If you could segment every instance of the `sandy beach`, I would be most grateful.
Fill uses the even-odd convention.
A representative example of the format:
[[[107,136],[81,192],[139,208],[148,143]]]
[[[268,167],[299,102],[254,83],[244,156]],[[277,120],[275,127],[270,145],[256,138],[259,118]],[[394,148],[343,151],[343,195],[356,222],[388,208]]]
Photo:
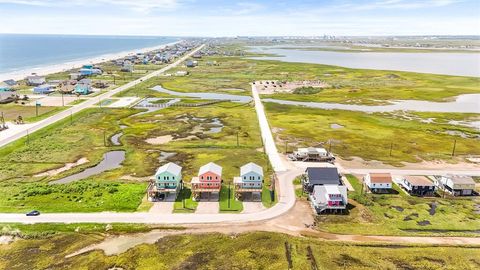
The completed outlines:
[[[181,40],[153,47],[148,47],[127,51],[118,52],[118,53],[105,54],[94,57],[65,62],[63,63],[25,69],[12,72],[2,73],[0,75],[0,81],[9,79],[20,80],[33,73],[37,73],[39,75],[46,75],[58,72],[61,72],[72,69],[79,68],[83,65],[88,64],[95,64],[112,60],[121,58],[138,53],[143,53],[164,48],[164,47],[173,45],[181,41]]]

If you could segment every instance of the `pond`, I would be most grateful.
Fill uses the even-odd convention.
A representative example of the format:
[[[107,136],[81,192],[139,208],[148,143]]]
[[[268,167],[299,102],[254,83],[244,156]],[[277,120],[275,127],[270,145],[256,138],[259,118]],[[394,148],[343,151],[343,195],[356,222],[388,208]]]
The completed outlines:
[[[250,51],[257,53],[270,54],[276,54],[280,56],[254,57],[250,59],[265,60],[276,60],[286,62],[295,62],[330,65],[353,68],[406,71],[424,73],[480,77],[480,53],[443,53],[437,52],[413,53],[391,52],[342,52],[314,50],[288,49],[271,46],[257,46],[250,47]]]
[[[251,101],[253,99],[249,96],[245,96],[229,94],[216,93],[200,92],[189,93],[179,92],[169,90],[165,89],[161,86],[156,86],[151,89],[153,90],[164,93],[176,96],[188,97],[201,99],[214,100],[227,100],[235,102],[247,103]]]
[[[87,178],[91,176],[99,174],[106,171],[120,167],[125,158],[125,151],[119,150],[117,151],[111,151],[104,154],[101,162],[94,167],[88,168],[81,172],[76,174],[74,174],[58,180],[50,182],[50,184],[64,184],[69,183]]]
[[[123,132],[119,132],[121,133],[117,133],[112,136],[110,140],[113,145],[117,146],[121,145],[120,140],[120,138],[123,134]]]
[[[312,102],[306,102],[272,99],[273,98],[262,99],[262,101],[280,104],[302,106],[313,108],[347,110],[351,111],[372,112],[382,112],[405,111],[430,112],[464,113],[480,113],[480,94],[465,94],[457,97],[454,101],[444,102],[436,102],[416,100],[403,100],[391,101],[391,104],[385,105],[373,105],[375,106],[365,105],[344,104],[336,103]]]

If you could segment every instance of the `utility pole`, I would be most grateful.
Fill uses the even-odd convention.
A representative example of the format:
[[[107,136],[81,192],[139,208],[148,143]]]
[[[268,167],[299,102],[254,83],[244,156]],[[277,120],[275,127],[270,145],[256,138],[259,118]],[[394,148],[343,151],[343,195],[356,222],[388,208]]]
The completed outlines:
[[[236,140],[237,138],[237,147],[239,147],[239,133],[237,129]]]
[[[390,156],[392,156],[393,142],[391,142],[390,149],[389,157]]]
[[[230,193],[231,183],[229,183],[228,188],[228,207],[230,210],[230,199],[231,193],[230,195],[231,191]]]
[[[71,126],[73,123],[73,115],[72,110],[70,116],[70,120],[71,124],[70,122]]]
[[[456,145],[456,140],[455,138],[452,152],[452,157],[456,156],[455,155]]]

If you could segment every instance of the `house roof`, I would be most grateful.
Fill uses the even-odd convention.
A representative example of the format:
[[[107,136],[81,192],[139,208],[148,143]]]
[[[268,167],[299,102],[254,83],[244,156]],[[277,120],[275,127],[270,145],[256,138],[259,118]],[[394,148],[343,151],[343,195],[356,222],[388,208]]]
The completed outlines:
[[[371,183],[391,183],[392,181],[392,177],[390,173],[370,173],[370,179]]]
[[[319,185],[332,184],[341,185],[341,183],[337,168],[333,167],[323,168],[310,167],[306,169],[306,175],[307,173],[309,179],[310,185]]]
[[[16,81],[12,79],[8,79],[8,80],[3,81],[4,83],[10,86],[13,86],[17,84],[17,83]]]
[[[174,163],[170,162],[169,163],[162,165],[164,166],[159,167],[156,173],[156,175],[166,172],[168,172],[174,175],[179,175],[182,169],[182,167]]]
[[[341,194],[340,189],[339,191],[339,186],[337,185],[324,185],[325,191],[326,189],[327,194]]]
[[[250,172],[254,172],[258,174],[259,175],[263,176],[263,168],[258,165],[254,163],[251,162],[245,165],[240,168],[240,175],[242,175],[246,174]]]
[[[447,175],[448,178],[455,184],[475,184],[475,182],[472,177],[468,176],[452,175]]]
[[[327,150],[323,148],[318,148],[310,147],[308,148],[299,148],[298,147],[297,152],[304,153],[314,154],[318,153],[322,153],[326,154],[327,152]]]
[[[44,81],[45,77],[36,75],[31,75],[26,77],[28,81],[29,80],[36,80],[43,79]]]
[[[434,184],[429,180],[426,177],[422,176],[405,176],[405,179],[411,184],[415,186],[434,186]]]
[[[212,162],[211,162],[207,164],[202,166],[199,170],[199,174],[197,175],[201,175],[207,172],[212,172],[220,176],[222,175],[222,167]]]
[[[0,92],[0,100],[3,100],[8,98],[14,95],[16,95],[16,92]]]

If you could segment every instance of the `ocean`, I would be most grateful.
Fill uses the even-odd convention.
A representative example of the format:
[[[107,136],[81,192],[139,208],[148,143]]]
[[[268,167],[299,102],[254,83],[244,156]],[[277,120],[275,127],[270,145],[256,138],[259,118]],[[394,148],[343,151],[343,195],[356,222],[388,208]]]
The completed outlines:
[[[134,36],[97,36],[75,35],[45,35],[23,34],[0,34],[0,74],[14,72],[39,67],[59,64],[67,62],[95,57],[107,54],[118,53],[138,49],[157,46],[174,42],[180,39],[173,37],[156,37]]]

